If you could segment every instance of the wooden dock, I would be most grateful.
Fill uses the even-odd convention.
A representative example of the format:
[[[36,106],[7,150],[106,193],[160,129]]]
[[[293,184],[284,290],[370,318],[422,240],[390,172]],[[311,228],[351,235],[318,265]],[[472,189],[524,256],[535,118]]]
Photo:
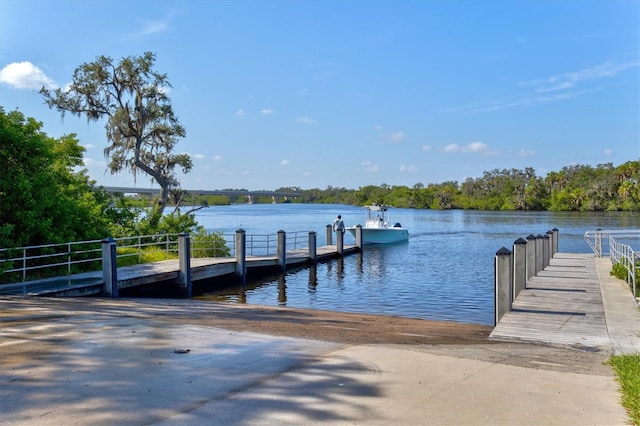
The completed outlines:
[[[84,296],[100,294],[104,291],[103,271],[94,271],[66,276],[29,281],[18,283],[0,285],[0,294],[23,294],[47,296]],[[162,282],[177,282],[179,277],[179,259],[173,259],[117,268],[117,286],[121,289]],[[232,277],[236,272],[237,262],[235,258],[192,258],[190,262],[192,282],[228,276]],[[276,255],[266,256],[246,256],[246,267],[248,271],[264,269],[282,268]],[[311,263],[308,249],[291,250],[286,252],[286,268],[300,266]],[[316,248],[316,260],[319,262],[338,257],[340,254],[336,245],[329,245]],[[342,255],[352,254],[361,251],[356,245],[344,245]]]
[[[528,280],[526,288],[522,290],[513,303],[512,310],[504,314],[489,337],[494,340],[502,340],[528,342],[556,346],[570,346],[578,349],[595,350],[605,349],[610,345],[601,290],[593,254],[579,254],[557,253],[550,261],[549,266]]]

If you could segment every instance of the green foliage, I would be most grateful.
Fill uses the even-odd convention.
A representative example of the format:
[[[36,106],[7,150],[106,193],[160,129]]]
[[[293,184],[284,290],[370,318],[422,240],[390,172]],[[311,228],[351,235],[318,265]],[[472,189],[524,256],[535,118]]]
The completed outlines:
[[[622,404],[627,411],[633,424],[640,425],[640,354],[631,354],[629,355],[616,355],[611,358],[610,363],[616,372],[622,393]]]
[[[140,251],[136,248],[133,247],[117,248],[117,263],[118,267],[127,266],[172,259],[177,259],[178,257],[177,253],[173,252],[168,252],[158,247],[148,247]]]
[[[619,262],[615,264],[612,266],[612,270],[610,271],[610,275],[622,280],[627,280],[628,274],[628,270],[626,264],[627,262],[622,261],[624,262]]]
[[[600,211],[611,210],[640,211],[640,161],[630,161],[616,167],[609,163],[596,166],[576,165],[564,168],[558,172],[549,172],[545,178],[538,177],[533,168],[493,170],[485,173],[479,178],[469,178],[461,184],[455,181],[425,184],[419,183],[410,188],[406,186],[368,185],[355,190],[328,186],[326,190],[317,189],[303,190],[297,189],[302,195],[292,202],[313,203],[330,203],[360,205],[375,203],[392,205],[396,207],[431,209],[529,210],[576,211]]]
[[[191,245],[192,249],[191,254],[193,258],[216,257],[231,257],[231,250],[227,245],[221,233],[209,233],[204,228],[200,228],[193,234],[191,234]]]
[[[108,234],[109,218],[101,214],[107,206],[105,197],[93,191],[93,182],[89,180],[85,170],[74,171],[83,164],[83,150],[74,134],[64,136],[58,139],[51,138],[41,131],[42,123],[26,117],[18,110],[6,114],[0,106],[0,203],[0,247],[6,247],[58,243],[72,241],[99,239]]]

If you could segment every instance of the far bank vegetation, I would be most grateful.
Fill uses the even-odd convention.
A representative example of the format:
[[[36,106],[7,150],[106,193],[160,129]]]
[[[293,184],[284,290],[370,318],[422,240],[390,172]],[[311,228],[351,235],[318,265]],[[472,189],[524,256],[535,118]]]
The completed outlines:
[[[375,203],[391,205],[398,208],[439,209],[511,210],[590,211],[622,211],[635,212],[640,211],[640,161],[629,161],[617,166],[610,163],[595,165],[572,165],[550,173],[543,177],[538,176],[533,168],[495,170],[484,172],[481,177],[469,178],[461,183],[454,181],[427,184],[417,183],[411,187],[382,184],[365,186],[358,189],[349,189],[329,186],[325,189],[302,189],[298,187],[285,187],[275,190],[285,192],[299,192],[300,196],[286,201],[296,203],[364,205]],[[183,199],[185,203],[195,205],[222,205],[248,202],[244,196],[231,197],[219,196],[199,196],[187,193]],[[262,203],[272,203],[271,197],[257,197],[253,202]],[[146,204],[149,200],[143,197],[137,197],[139,203]]]

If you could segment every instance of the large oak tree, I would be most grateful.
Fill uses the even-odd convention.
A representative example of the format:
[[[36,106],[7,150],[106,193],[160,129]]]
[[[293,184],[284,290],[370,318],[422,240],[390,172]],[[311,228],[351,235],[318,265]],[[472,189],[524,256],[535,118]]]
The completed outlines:
[[[156,211],[160,215],[167,204],[170,193],[180,188],[175,172],[175,167],[181,167],[185,174],[192,169],[192,162],[188,154],[177,154],[173,152],[178,140],[186,135],[186,131],[174,113],[167,91],[171,86],[166,75],[154,70],[155,54],[148,52],[143,55],[126,57],[116,63],[108,56],[98,56],[94,62],[85,63],[76,68],[70,85],[63,89],[49,90],[43,87],[40,91],[49,107],[57,109],[64,116],[67,112],[80,117],[85,116],[89,122],[105,119],[106,138],[109,144],[104,152],[112,175],[128,169],[136,177],[139,172],[143,172],[157,182],[161,189]]]

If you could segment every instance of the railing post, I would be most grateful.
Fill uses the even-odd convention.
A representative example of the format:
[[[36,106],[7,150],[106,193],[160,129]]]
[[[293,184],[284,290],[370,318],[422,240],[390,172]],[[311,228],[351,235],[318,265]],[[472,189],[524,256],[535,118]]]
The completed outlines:
[[[557,228],[553,228],[552,230],[553,238],[553,246],[552,257],[556,255],[554,254],[557,254],[559,249],[559,231]]]
[[[596,257],[601,258],[603,254],[602,249],[602,234],[600,229],[596,229],[595,240],[595,245]]]
[[[284,230],[279,230],[277,236],[277,261],[278,265],[282,268],[282,272],[286,272],[286,234]]]
[[[518,295],[526,286],[526,266],[527,250],[526,252],[527,241],[519,237],[514,243],[513,248],[513,292],[512,296],[514,301]]]
[[[543,238],[543,269],[544,269],[549,266],[550,262],[550,239],[548,234],[544,234],[542,238]]]
[[[117,258],[116,243],[114,239],[109,237],[102,240],[102,266],[104,285],[104,293],[112,297],[116,298],[119,296],[118,292],[117,269]]]
[[[527,281],[536,275],[536,237],[531,234],[526,237],[527,243],[527,250],[526,273],[526,277]]]
[[[317,265],[317,236],[315,231],[309,231],[308,237],[309,257],[313,265]]]
[[[328,224],[330,225],[326,225],[326,245],[332,245],[333,243],[333,239],[332,237],[333,233],[332,229],[332,225]]]
[[[191,244],[190,235],[187,233],[180,233],[178,236],[178,247],[179,265],[178,284],[181,290],[185,293],[187,298],[191,298],[192,294],[191,267],[190,268],[191,248]]]
[[[237,229],[235,236],[235,246],[236,264],[236,268],[235,272],[240,278],[243,285],[246,283],[246,235],[245,230],[241,229]]]
[[[343,256],[344,252],[344,232],[340,230],[339,229],[336,233],[336,245],[337,251],[340,256]]]
[[[538,234],[536,237],[536,256],[535,275],[539,274],[538,273],[544,269],[543,262],[543,239],[542,235]]]
[[[359,223],[357,226],[356,224],[356,233],[355,237],[356,245],[358,248],[362,249],[363,245],[363,238],[362,231],[362,227]]]
[[[496,326],[504,314],[512,309],[512,253],[504,247],[496,252],[494,271],[495,277],[495,324]]]

